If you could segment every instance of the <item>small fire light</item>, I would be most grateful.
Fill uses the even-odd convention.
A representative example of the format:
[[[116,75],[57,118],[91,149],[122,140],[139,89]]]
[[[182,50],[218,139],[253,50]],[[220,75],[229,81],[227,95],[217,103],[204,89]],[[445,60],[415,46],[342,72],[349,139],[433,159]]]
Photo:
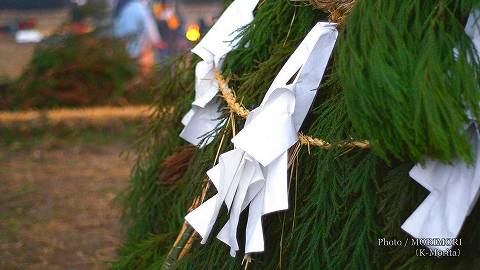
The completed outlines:
[[[198,25],[196,24],[192,24],[187,27],[186,35],[185,33],[185,35],[187,40],[194,42],[199,40],[201,36],[200,29]]]

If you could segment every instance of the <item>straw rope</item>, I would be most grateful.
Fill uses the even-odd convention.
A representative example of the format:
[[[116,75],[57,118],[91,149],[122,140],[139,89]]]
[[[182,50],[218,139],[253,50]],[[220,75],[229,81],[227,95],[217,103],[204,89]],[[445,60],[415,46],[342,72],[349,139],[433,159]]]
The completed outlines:
[[[317,9],[327,13],[329,13],[329,20],[333,22],[337,23],[341,25],[352,10],[356,0],[290,0],[296,2],[303,2],[308,1],[311,6],[315,9]]]
[[[355,3],[355,0],[308,0],[313,7],[330,13],[329,18],[332,21],[341,24],[343,23],[345,19],[352,10]]]
[[[355,148],[364,149],[370,149],[370,144],[367,140],[357,141],[350,141],[332,144],[322,139],[313,137],[299,133],[298,134],[298,140],[300,144],[305,145],[309,147],[312,146],[327,150],[335,146],[337,147],[351,149]],[[224,79],[218,70],[215,70],[215,77],[219,85],[219,89],[222,97],[227,104],[230,111],[242,118],[247,118],[249,111],[245,107],[238,103],[234,92],[228,85],[228,81]]]

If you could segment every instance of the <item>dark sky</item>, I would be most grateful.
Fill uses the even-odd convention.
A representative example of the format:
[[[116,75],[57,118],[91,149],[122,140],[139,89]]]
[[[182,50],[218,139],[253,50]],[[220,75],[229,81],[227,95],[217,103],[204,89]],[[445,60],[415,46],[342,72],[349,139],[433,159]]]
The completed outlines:
[[[0,9],[37,9],[56,8],[65,6],[69,1],[67,0],[0,0]]]

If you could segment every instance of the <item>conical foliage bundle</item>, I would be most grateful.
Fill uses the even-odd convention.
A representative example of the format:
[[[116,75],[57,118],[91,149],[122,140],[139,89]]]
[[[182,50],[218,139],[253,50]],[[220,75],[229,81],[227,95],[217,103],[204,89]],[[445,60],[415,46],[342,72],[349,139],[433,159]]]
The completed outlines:
[[[339,65],[339,76],[344,88],[349,115],[356,129],[373,143],[376,152],[387,158],[394,158],[421,160],[427,155],[447,162],[457,156],[471,162],[470,148],[463,126],[467,120],[467,109],[475,116],[479,114],[478,104],[480,97],[478,86],[480,67],[473,44],[464,31],[465,22],[471,8],[477,5],[479,1],[419,1],[415,0],[399,1],[369,1],[359,0],[345,25],[345,32],[339,41],[338,59]]]
[[[69,36],[55,35],[43,41],[36,48],[29,65],[19,78],[12,82],[5,90],[0,93],[0,109],[4,110],[31,109],[45,109],[55,107],[77,107],[110,104],[121,104],[127,102],[137,103],[147,101],[145,89],[131,89],[132,79],[138,74],[134,59],[130,58],[122,43],[115,39],[101,36],[94,32],[89,34]]]
[[[417,159],[430,152],[423,149],[418,157],[411,153],[397,155],[389,149],[382,151],[378,143],[374,151],[355,149],[337,149],[325,150],[313,147],[294,147],[290,151],[298,150],[298,155],[293,155],[289,172],[289,211],[268,214],[262,221],[265,237],[265,253],[253,254],[249,269],[480,269],[479,249],[480,235],[477,229],[480,207],[476,207],[466,222],[461,237],[465,238],[461,257],[451,258],[415,257],[416,246],[394,247],[378,245],[378,239],[411,239],[400,228],[402,223],[428,194],[407,175]],[[237,131],[242,127],[244,119],[235,118],[219,129],[215,140],[205,148],[195,150],[190,158],[185,174],[176,181],[168,184],[162,179],[165,161],[181,153],[187,144],[177,137],[181,129],[180,118],[188,110],[193,97],[193,73],[195,61],[178,61],[166,69],[164,81],[159,87],[155,103],[158,108],[140,144],[140,157],[134,170],[130,187],[124,195],[125,219],[128,225],[128,238],[118,260],[113,265],[113,269],[160,269],[169,261],[169,269],[246,269],[242,262],[242,250],[232,259],[228,247],[214,237],[225,223],[228,212],[224,208],[206,245],[201,245],[197,237],[180,261],[168,257],[192,201],[199,195],[207,178],[205,172],[212,167],[219,153],[232,149],[233,122]],[[224,76],[230,78],[230,84],[245,107],[252,109],[259,105],[271,82],[289,56],[316,21],[325,19],[327,15],[308,6],[295,6],[287,0],[260,1],[254,21],[239,33],[240,46],[229,54],[224,65]],[[358,12],[368,4],[360,0],[352,18],[346,21],[339,38],[333,59],[328,67],[311,112],[302,127],[301,132],[333,143],[353,139],[370,139],[369,134],[356,124],[352,111],[353,100],[347,88],[357,82],[360,71],[346,68],[354,60],[364,64],[366,70],[371,54],[354,54],[353,58],[347,58],[346,52],[360,44],[347,45],[343,42],[364,42],[366,32],[352,32],[348,24],[362,20]],[[437,35],[464,37],[462,20],[469,14],[469,3],[463,2],[451,7],[459,27],[453,29],[442,29]],[[465,122],[464,108],[473,107],[474,96],[471,92],[459,101],[462,115],[457,119],[460,124]],[[450,155],[457,154],[470,158],[467,144],[464,148],[457,144],[450,145]],[[244,243],[245,213],[239,222],[238,243]],[[471,44],[464,38],[462,43],[455,43],[459,51],[470,52]],[[377,16],[390,4],[372,3]],[[463,66],[471,73],[464,74],[466,82],[476,74],[474,68]],[[225,119],[232,117],[226,105],[222,104]],[[406,27],[398,29],[398,36],[408,36]],[[410,112],[399,111],[399,116],[408,117]],[[164,113],[165,108],[172,108],[174,113]],[[399,63],[397,68],[409,68],[403,63]],[[216,192],[210,188],[207,198]],[[463,138],[459,128],[456,138]],[[464,44],[468,49],[463,50],[459,44]],[[378,125],[376,129],[386,128]]]

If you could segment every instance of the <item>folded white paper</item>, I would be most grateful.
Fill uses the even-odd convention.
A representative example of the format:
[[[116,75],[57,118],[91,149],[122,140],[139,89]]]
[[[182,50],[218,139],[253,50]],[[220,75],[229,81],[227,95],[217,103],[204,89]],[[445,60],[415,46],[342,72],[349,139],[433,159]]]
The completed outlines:
[[[468,166],[462,161],[456,160],[451,164],[446,164],[433,160],[428,160],[424,166],[417,164],[410,172],[410,176],[430,192],[428,196],[407,220],[402,224],[402,229],[414,237],[419,238],[455,238],[457,237],[466,218],[469,214],[476,202],[478,198],[480,186],[480,150],[478,130],[477,125],[473,123],[466,126],[471,138],[470,142],[476,160],[475,164]],[[476,48],[478,54],[480,47],[480,12],[474,9],[471,13],[466,26],[465,31],[471,38]],[[426,246],[431,249],[436,249],[444,251],[453,247],[450,245],[440,245],[438,246]]]
[[[450,164],[445,164],[438,161],[428,160],[424,166],[416,165],[410,172],[411,177],[431,192],[430,194],[406,221],[402,224],[402,229],[417,238],[456,238],[466,218],[472,209],[478,198],[480,186],[480,146],[478,133],[476,128],[473,124],[469,129],[472,147],[476,160],[475,164],[468,166],[462,161],[457,160]],[[438,246],[427,246],[432,249],[447,250],[453,246],[447,245],[440,245]]]
[[[214,139],[214,136],[203,137],[207,134],[212,131],[217,127],[223,124],[219,118],[218,110],[219,106],[220,106],[216,100],[212,100],[203,107],[192,106],[192,109],[183,117],[182,122],[185,126],[180,135],[184,139],[191,143],[200,147],[207,145]]]
[[[210,136],[205,140],[203,137],[217,126],[222,124],[220,118],[220,113],[218,112],[219,102],[215,97],[218,92],[218,83],[215,78],[214,69],[221,69],[222,63],[226,54],[236,47],[239,41],[236,37],[239,31],[253,20],[253,11],[259,0],[236,0],[228,7],[216,23],[199,43],[191,51],[204,59],[196,65],[195,74],[195,99],[192,105],[192,109],[182,118],[182,123],[185,127],[179,136],[192,144],[201,147],[207,145],[213,140],[214,136]]]
[[[479,51],[480,53],[480,10],[475,9],[473,10],[472,10],[467,21],[467,23],[465,27],[465,33],[471,38],[474,45],[477,51],[477,56]]]
[[[218,193],[187,215],[186,219],[193,228],[200,234],[203,239],[202,244],[206,241],[217,218],[221,205],[225,203],[229,212],[229,220],[220,231],[218,238],[230,246],[230,252],[233,257],[240,248],[236,238],[239,215],[249,205],[249,210],[246,231],[245,253],[260,252],[264,250],[263,228],[261,222],[261,216],[276,211],[288,209],[288,191],[287,182],[288,150],[297,140],[297,134],[313,101],[334,46],[338,34],[334,24],[324,23],[317,23],[309,33],[284,65],[267,92],[260,106],[249,114],[244,127],[232,140],[236,148],[221,155],[218,164],[207,173],[217,189]],[[299,71],[292,84],[286,83]]]
[[[260,106],[249,114],[244,129],[236,136],[232,140],[235,146],[244,150],[265,166],[294,144],[297,140],[297,133],[314,99],[317,89],[329,60],[337,35],[335,25],[327,23],[318,23],[310,32],[288,60],[273,82]],[[298,70],[299,71],[292,84],[286,84]],[[279,129],[284,130],[279,135]]]

